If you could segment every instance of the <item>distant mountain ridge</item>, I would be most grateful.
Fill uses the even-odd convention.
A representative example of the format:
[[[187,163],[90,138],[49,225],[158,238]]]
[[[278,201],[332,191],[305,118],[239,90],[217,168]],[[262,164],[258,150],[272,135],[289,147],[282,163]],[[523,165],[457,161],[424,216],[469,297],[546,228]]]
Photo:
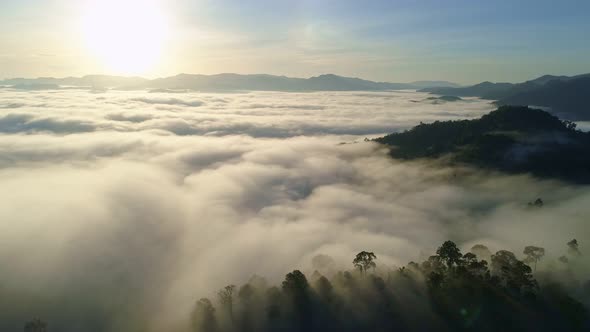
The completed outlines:
[[[444,81],[422,81],[411,83],[400,83],[376,82],[357,78],[345,77],[332,74],[328,74],[307,78],[298,78],[261,74],[246,75],[227,73],[214,75],[182,74],[174,76],[150,80],[139,77],[127,77],[96,75],[90,75],[82,77],[53,78],[49,77],[32,79],[18,78],[0,81],[0,85],[5,85],[23,89],[40,87],[65,86],[96,88],[134,89],[167,89],[213,91],[259,90],[272,91],[379,91],[413,89],[419,89],[427,87],[457,87],[457,84]]]
[[[466,87],[432,87],[421,89],[422,92],[428,92],[432,94],[477,97],[485,99],[496,100],[498,105],[516,105],[548,107],[553,114],[572,120],[590,120],[590,109],[589,105],[590,97],[590,73],[576,76],[560,76],[546,75],[519,84],[485,82]]]
[[[520,106],[503,106],[479,119],[454,121],[436,122],[429,124],[421,124],[408,131],[393,134],[374,140],[378,142],[392,147],[391,153],[395,158],[408,159],[433,158],[453,162],[459,162],[511,173],[529,173],[541,177],[556,178],[578,183],[590,184],[590,133],[578,131],[572,122],[564,121],[544,111]]]

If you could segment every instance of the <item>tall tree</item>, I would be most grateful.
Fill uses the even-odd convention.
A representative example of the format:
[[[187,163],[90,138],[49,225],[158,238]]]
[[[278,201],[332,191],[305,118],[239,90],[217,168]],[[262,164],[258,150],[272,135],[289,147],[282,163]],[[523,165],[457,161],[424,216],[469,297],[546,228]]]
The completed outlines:
[[[492,270],[496,275],[500,277],[504,285],[509,289],[517,291],[536,289],[537,285],[532,275],[532,271],[530,267],[516,258],[516,257],[511,251],[501,250],[492,256]]]
[[[361,275],[366,273],[369,268],[376,268],[376,263],[373,261],[376,259],[376,255],[372,252],[369,252],[363,251],[359,253],[358,253],[353,261],[353,265],[357,268],[359,268]]]
[[[438,249],[436,253],[446,264],[450,268],[455,265],[459,265],[461,262],[462,255],[459,249],[454,242],[450,241],[445,241]]]
[[[528,246],[526,247],[525,247],[523,252],[526,256],[524,262],[528,264],[530,263],[534,263],[534,271],[536,271],[537,262],[545,255],[545,249],[540,247],[532,246]]]
[[[222,307],[226,308],[232,323],[234,322],[233,307],[234,300],[233,295],[236,288],[236,286],[234,285],[229,285],[218,291],[218,296]]]
[[[463,261],[463,265],[468,272],[473,275],[483,277],[488,271],[488,265],[486,260],[479,260],[478,262],[477,256],[473,253],[469,252],[464,255],[462,261]]]
[[[282,284],[283,291],[292,305],[292,312],[295,314],[293,323],[300,328],[297,330],[304,331],[308,331],[312,320],[312,314],[311,301],[309,289],[310,287],[306,277],[300,270],[295,270],[292,272],[287,274]]]
[[[210,300],[206,298],[201,298],[195,305],[192,315],[192,322],[194,331],[199,332],[214,332],[218,330],[217,321],[215,315],[215,309]]]

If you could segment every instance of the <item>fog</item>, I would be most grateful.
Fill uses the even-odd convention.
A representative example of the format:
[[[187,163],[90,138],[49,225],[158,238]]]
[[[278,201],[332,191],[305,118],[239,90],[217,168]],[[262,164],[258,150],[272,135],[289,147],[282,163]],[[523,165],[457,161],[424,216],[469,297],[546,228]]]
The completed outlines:
[[[587,218],[590,213],[590,189],[552,181],[535,179],[527,175],[511,176],[463,168],[448,168],[432,162],[401,162],[390,158],[386,149],[363,139],[402,130],[422,122],[479,117],[494,108],[486,101],[475,99],[435,104],[425,94],[413,92],[245,93],[220,94],[206,93],[89,92],[84,90],[22,91],[0,88],[0,276],[0,330],[18,330],[31,317],[42,317],[57,331],[102,331],[183,329],[196,300],[229,283],[244,283],[255,273],[276,282],[294,268],[310,271],[312,257],[322,253],[334,258],[339,268],[351,268],[352,257],[361,250],[374,251],[380,266],[398,266],[432,253],[443,241],[450,239],[466,249],[479,242],[494,250],[509,249],[520,255],[525,245],[537,245],[548,249],[542,264],[551,264],[567,251],[566,242],[576,237],[583,249],[590,241]],[[546,206],[533,210],[526,205],[541,196]],[[582,279],[588,267],[580,267],[577,272]]]

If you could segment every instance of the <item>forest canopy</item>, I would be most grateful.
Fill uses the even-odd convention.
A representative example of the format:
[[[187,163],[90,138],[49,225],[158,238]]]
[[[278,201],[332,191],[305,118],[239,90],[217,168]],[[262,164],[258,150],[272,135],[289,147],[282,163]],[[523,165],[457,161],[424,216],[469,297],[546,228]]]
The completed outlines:
[[[478,119],[450,121],[438,121],[428,124],[421,124],[407,131],[391,134],[374,140],[391,147],[391,153],[395,158],[406,159],[429,158],[442,158],[453,163],[458,162],[485,168],[498,170],[510,173],[530,173],[541,178],[557,178],[576,183],[590,183],[590,134],[577,130],[575,123],[560,119],[544,111],[527,107],[515,106],[503,106]]]
[[[247,283],[239,287],[230,285],[220,290],[216,299],[202,298],[196,302],[191,318],[192,330],[196,332],[232,331],[493,331],[586,331],[590,326],[590,317],[587,307],[590,297],[590,281],[581,282],[572,277],[581,254],[576,239],[564,244],[564,256],[557,262],[547,262],[548,268],[536,270],[536,264],[544,258],[544,248],[527,245],[521,256],[503,249],[493,254],[485,245],[477,244],[464,254],[453,241],[445,241],[434,254],[421,262],[411,262],[402,267],[390,268],[377,265],[378,258],[373,252],[361,251],[352,261],[353,269],[336,272],[324,254],[316,259],[315,270],[309,277],[297,269],[288,273],[280,286],[271,286],[263,277],[255,276]]]

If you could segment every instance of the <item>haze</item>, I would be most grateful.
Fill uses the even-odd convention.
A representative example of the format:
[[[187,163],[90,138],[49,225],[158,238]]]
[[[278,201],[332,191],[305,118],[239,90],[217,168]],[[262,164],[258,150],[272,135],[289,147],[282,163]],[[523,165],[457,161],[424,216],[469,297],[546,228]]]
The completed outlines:
[[[590,143],[588,101],[590,94],[590,1],[515,1],[303,0],[290,1],[176,0],[1,0],[0,11],[0,331],[53,332],[89,332],[404,331],[584,331],[590,328],[590,266],[588,262],[590,199]]]

